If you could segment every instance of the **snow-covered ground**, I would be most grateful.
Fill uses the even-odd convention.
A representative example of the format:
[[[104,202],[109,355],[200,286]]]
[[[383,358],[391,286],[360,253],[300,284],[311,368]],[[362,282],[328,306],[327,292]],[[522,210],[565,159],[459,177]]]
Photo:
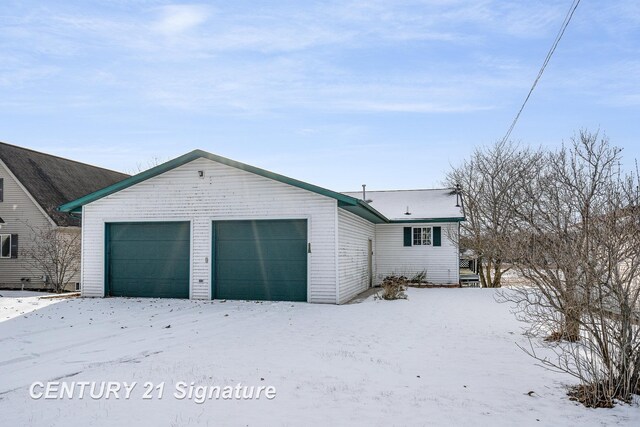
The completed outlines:
[[[46,293],[33,291],[5,290],[0,290],[0,322],[37,310],[57,302],[57,301],[49,299],[44,299],[38,298],[44,296],[51,295]]]
[[[426,425],[640,425],[640,407],[624,405],[611,409],[587,409],[568,400],[563,385],[573,379],[541,369],[514,344],[526,342],[507,306],[495,302],[492,289],[409,289],[407,301],[375,301],[370,298],[359,304],[339,306],[311,304],[127,299],[80,299],[44,300],[37,297],[0,297],[0,412],[2,425],[59,425],[63,426],[118,425],[186,426],[193,425],[332,425],[403,426]],[[85,399],[33,400],[28,393],[34,381],[59,381],[66,382],[99,381],[138,382],[129,399]],[[201,385],[237,386],[275,386],[277,393],[274,400],[208,400],[200,404],[188,399],[178,400],[172,395],[179,381]],[[163,399],[142,400],[143,383],[166,384]]]

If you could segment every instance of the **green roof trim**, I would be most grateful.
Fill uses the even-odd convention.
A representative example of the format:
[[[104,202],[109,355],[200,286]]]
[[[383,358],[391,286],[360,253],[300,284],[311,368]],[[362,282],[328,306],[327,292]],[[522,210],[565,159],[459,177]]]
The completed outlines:
[[[389,222],[394,224],[403,223],[409,224],[414,223],[427,223],[450,222],[461,222],[467,219],[464,217],[444,217],[442,218],[427,218],[423,219],[401,220],[390,220]]]
[[[386,223],[390,222],[386,217],[372,207],[367,203],[359,199],[355,199],[358,200],[358,204],[355,206],[338,203],[338,207],[350,212],[363,218],[373,223],[377,224],[382,223]]]
[[[195,150],[181,156],[109,186],[57,207],[59,211],[77,213],[81,211],[82,206],[132,186],[190,162],[199,158],[204,158],[232,167],[303,189],[328,197],[336,199],[341,207],[353,207],[354,213],[358,212],[360,216],[365,215],[379,222],[388,222],[384,216],[359,199],[291,178],[256,167],[239,162],[201,150]]]

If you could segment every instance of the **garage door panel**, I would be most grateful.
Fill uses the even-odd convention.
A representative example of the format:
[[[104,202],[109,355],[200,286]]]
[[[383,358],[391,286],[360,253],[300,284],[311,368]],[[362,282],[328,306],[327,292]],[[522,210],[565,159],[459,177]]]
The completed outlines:
[[[252,281],[230,280],[227,284],[233,287],[233,296],[228,299],[251,300],[286,301],[306,301],[306,281],[293,281],[281,282],[278,287],[268,286],[262,283],[257,283]]]
[[[160,259],[169,260],[175,259],[184,261],[185,259],[189,259],[189,253],[184,253],[184,248],[190,243],[188,241],[175,241],[171,242],[163,241],[124,241],[112,242],[111,247],[112,259],[117,259],[156,260]]]
[[[244,261],[240,260],[238,261],[226,261],[219,264],[219,275],[229,280],[240,280],[244,281],[261,280],[267,280],[288,281],[291,277],[298,278],[302,278],[306,277],[306,271],[307,267],[306,262],[270,261],[262,265],[251,266]]]
[[[122,260],[117,260],[116,268],[112,268],[110,273],[112,279],[134,278],[147,279],[166,279],[175,280],[183,278],[189,274],[189,266],[180,260],[173,260],[165,262],[160,268],[156,260],[142,260],[138,261]]]
[[[307,220],[257,220],[255,221],[223,221],[214,223],[214,257],[215,261],[213,283],[214,297],[228,299],[267,300],[306,301],[307,297]]]
[[[225,225],[218,229],[218,233],[216,237],[219,241],[234,240],[248,240],[253,241],[257,236],[259,239],[274,240],[282,239],[291,240],[302,239],[306,241],[307,231],[306,220],[261,220],[257,221],[225,221],[220,223]]]
[[[180,280],[166,280],[162,281],[147,279],[123,279],[119,281],[119,286],[111,291],[111,296],[120,297],[140,297],[169,298],[189,298],[188,291],[183,288]]]
[[[107,294],[112,296],[189,298],[190,242],[190,226],[188,222],[151,222],[149,223],[113,223],[107,225]]]
[[[162,241],[189,240],[189,222],[178,223],[174,222],[167,223],[161,222],[149,222],[147,223],[123,223],[111,224],[111,238],[115,241],[148,241],[146,240]]]
[[[223,241],[224,248],[218,255],[218,260],[222,261],[231,260],[248,260],[260,262],[262,261],[295,260],[302,260],[306,261],[306,242],[298,240],[262,240],[260,241]]]

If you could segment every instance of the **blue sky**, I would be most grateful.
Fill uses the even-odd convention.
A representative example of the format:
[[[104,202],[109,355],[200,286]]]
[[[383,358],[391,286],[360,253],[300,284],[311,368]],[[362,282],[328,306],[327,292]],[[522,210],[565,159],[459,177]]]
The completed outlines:
[[[440,186],[447,170],[478,145],[490,144],[503,136],[528,91],[572,1],[493,1],[489,0],[225,2],[186,3],[149,0],[75,1],[1,1],[0,8],[0,140],[129,173],[154,158],[167,159],[199,148],[336,190],[356,190],[365,182],[370,189],[427,188]],[[605,1],[583,0],[511,137],[527,145],[559,146],[581,128],[599,129],[623,149],[628,167],[640,154],[640,2],[633,0]]]

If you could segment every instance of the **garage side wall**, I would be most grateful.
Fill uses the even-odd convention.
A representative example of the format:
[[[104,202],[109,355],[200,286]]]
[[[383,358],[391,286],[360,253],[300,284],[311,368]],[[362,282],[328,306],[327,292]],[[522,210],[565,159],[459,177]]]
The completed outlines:
[[[212,220],[297,218],[308,219],[308,240],[312,248],[308,261],[308,302],[327,303],[336,303],[335,217],[337,208],[336,200],[209,160],[201,158],[84,206],[83,211],[83,247],[82,292],[84,296],[104,296],[104,254],[105,223],[123,221],[190,221],[192,226],[190,298],[195,299],[209,299],[211,295],[211,266]],[[204,171],[204,176],[200,179],[198,171]]]
[[[339,285],[339,303],[344,303],[368,288],[369,283],[368,242],[370,238],[375,248],[375,225],[353,214],[342,209],[338,209],[338,251]],[[375,249],[372,260],[372,274],[375,274]]]
[[[458,235],[458,223],[435,223],[417,224],[376,224],[376,254],[377,266],[376,283],[381,283],[383,278],[389,275],[404,275],[410,278],[416,274],[426,270],[428,281],[435,284],[459,284],[459,257],[457,245]],[[442,227],[441,236],[441,246],[404,246],[404,230],[405,226],[420,227],[431,227],[438,226]]]

